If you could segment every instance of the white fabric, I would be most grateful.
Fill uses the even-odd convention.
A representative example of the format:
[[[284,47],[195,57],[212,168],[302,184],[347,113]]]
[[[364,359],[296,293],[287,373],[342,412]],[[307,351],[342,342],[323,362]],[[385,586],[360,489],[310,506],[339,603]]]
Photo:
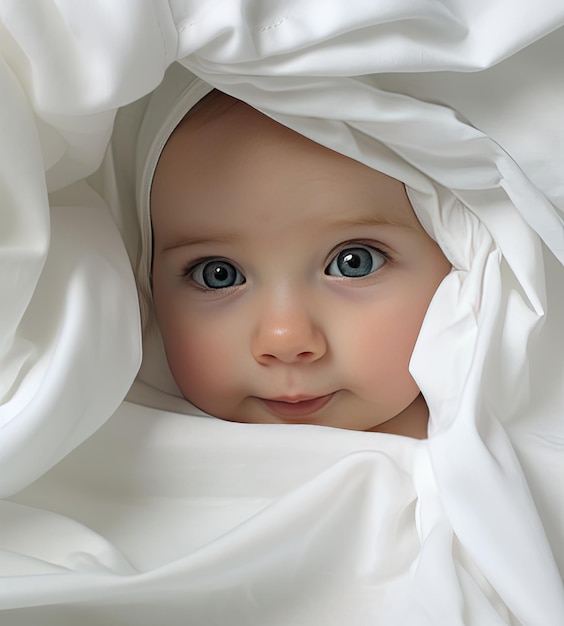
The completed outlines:
[[[150,196],[153,177],[162,151],[172,132],[191,108],[212,90],[211,86],[199,79],[191,73],[181,69],[179,65],[174,65],[169,71],[166,79],[150,98],[149,104],[143,114],[142,120],[133,142],[129,139],[126,143],[135,145],[134,166],[135,195],[139,229],[140,252],[136,270],[136,277],[140,299],[143,326],[146,330],[151,314],[151,288],[150,284],[151,264],[153,250],[150,211]],[[117,130],[122,124],[117,123],[113,145],[123,141]],[[123,115],[129,116],[131,112],[127,108]]]
[[[564,493],[564,268],[563,104],[564,5],[558,0],[421,1],[259,0],[93,0],[89,2],[0,0],[0,495],[0,623],[7,626],[96,624],[365,625],[561,625],[564,621]],[[148,99],[175,60],[214,86],[235,95],[303,134],[405,181],[419,218],[453,262],[454,270],[441,284],[423,325],[410,367],[432,411],[428,441],[315,427],[231,424],[200,415],[175,394],[155,346],[147,350],[142,374],[124,403],[140,364],[141,333],[131,262],[140,252],[133,175],[135,139]]]

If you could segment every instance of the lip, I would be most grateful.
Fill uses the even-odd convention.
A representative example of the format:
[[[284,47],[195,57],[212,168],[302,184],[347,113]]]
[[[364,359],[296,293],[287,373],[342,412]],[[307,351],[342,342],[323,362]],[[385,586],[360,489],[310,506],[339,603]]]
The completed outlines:
[[[262,402],[269,411],[282,418],[300,418],[314,413],[325,407],[336,393],[331,393],[323,396],[287,396],[270,399],[261,398]]]

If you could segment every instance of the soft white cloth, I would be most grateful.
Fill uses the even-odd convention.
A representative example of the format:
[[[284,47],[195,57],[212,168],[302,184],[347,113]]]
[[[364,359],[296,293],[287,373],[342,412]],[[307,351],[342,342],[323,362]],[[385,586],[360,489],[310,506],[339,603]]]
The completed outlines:
[[[127,624],[334,625],[350,624],[558,626],[564,622],[563,478],[564,472],[564,236],[563,37],[564,7],[558,0],[468,2],[303,0],[299,2],[247,0],[35,2],[0,0],[0,496],[0,624],[15,625]],[[200,415],[175,395],[155,349],[148,350],[143,372],[126,402],[122,402],[139,367],[141,336],[131,263],[139,249],[133,169],[136,134],[148,103],[147,97],[175,60],[214,86],[240,98],[305,135],[404,180],[420,220],[441,245],[455,266],[433,299],[410,366],[431,408],[429,440],[312,427],[230,424]]]

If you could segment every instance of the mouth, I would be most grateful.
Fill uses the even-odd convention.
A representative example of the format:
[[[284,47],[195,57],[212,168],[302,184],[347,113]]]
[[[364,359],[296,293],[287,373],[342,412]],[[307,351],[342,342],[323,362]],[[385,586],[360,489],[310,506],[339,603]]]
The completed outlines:
[[[287,418],[300,418],[314,413],[322,409],[328,404],[335,394],[335,392],[322,396],[304,396],[282,397],[271,399],[265,399],[261,398],[261,401],[267,409],[278,417]]]

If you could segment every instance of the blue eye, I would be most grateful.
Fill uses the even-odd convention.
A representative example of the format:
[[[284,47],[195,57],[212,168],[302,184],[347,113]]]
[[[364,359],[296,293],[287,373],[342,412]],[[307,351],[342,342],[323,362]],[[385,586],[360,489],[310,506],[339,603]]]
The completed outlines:
[[[245,278],[241,273],[234,265],[227,261],[219,260],[211,260],[199,264],[192,270],[191,275],[192,280],[205,289],[216,290],[228,288],[245,282]]]
[[[345,248],[338,253],[332,260],[325,272],[328,275],[351,278],[359,278],[364,277],[374,272],[382,267],[386,262],[387,258],[385,254],[375,249],[376,248],[366,247],[353,247]]]

